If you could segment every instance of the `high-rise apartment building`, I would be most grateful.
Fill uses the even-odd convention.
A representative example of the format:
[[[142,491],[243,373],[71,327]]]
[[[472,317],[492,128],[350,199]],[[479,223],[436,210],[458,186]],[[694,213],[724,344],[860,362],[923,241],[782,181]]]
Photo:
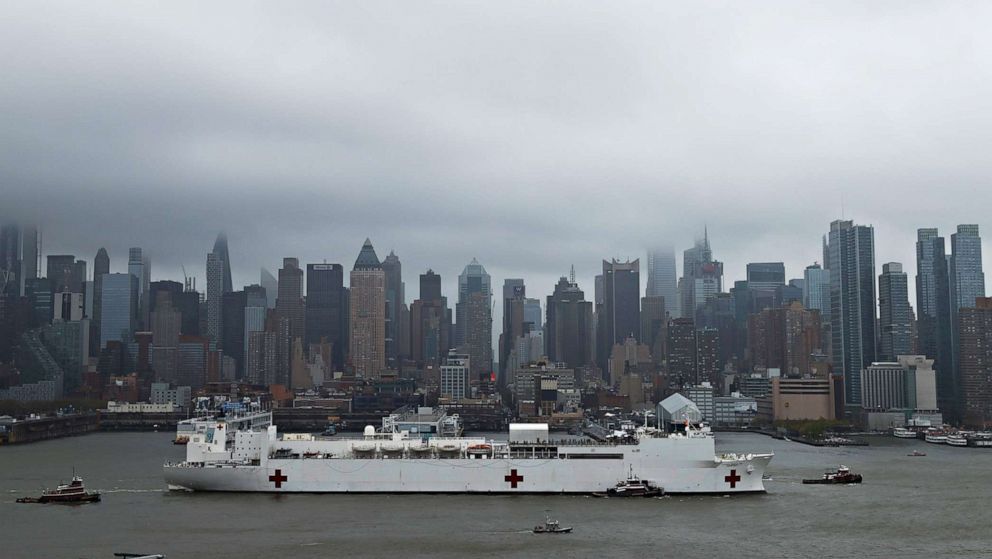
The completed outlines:
[[[385,274],[370,240],[366,238],[350,276],[350,360],[357,376],[368,378],[378,378],[386,366],[385,347]]]
[[[883,273],[878,277],[879,321],[880,338],[879,355],[880,360],[894,362],[899,355],[910,355],[914,353],[913,332],[913,312],[908,299],[908,278],[900,263],[892,262],[883,264]]]
[[[810,374],[814,354],[820,352],[822,345],[820,337],[821,329],[819,310],[807,309],[797,302],[785,308],[767,308],[749,317],[747,334],[751,369],[779,369],[783,376],[800,377]]]
[[[206,336],[219,343],[222,335],[222,317],[224,286],[224,278],[225,262],[217,252],[209,252],[207,256],[206,264],[207,286],[207,293],[206,308],[207,312],[206,329]]]
[[[960,308],[958,312],[960,371],[960,388],[961,416],[964,424],[985,429],[992,421],[992,298],[979,297],[971,305]]]
[[[385,289],[386,305],[385,318],[386,322],[385,341],[386,362],[388,368],[397,369],[404,356],[400,350],[403,335],[407,330],[403,325],[403,319],[405,312],[405,290],[402,278],[402,266],[398,256],[391,250],[381,264],[385,279]]]
[[[832,354],[834,372],[844,376],[845,403],[849,406],[861,406],[861,370],[876,360],[876,305],[874,251],[874,232],[871,226],[856,225],[851,221],[838,220],[831,223],[828,246],[830,279],[830,314]]]
[[[918,230],[916,247],[917,257],[916,296],[918,311],[918,340],[919,352],[934,360],[934,368],[936,373],[939,407],[948,418],[956,417],[958,386],[958,377],[953,362],[953,329],[948,263],[945,247],[945,239],[939,235],[937,228],[923,228]]]

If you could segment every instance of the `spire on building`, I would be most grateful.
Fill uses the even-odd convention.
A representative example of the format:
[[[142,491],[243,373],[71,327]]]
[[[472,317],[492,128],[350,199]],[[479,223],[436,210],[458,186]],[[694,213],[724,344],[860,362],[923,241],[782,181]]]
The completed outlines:
[[[369,238],[366,238],[364,243],[354,265],[354,269],[376,269],[381,268],[381,263],[375,252],[374,248]]]
[[[218,256],[222,263],[222,287],[223,293],[233,292],[233,285],[228,245],[226,234],[222,230],[217,237],[212,252]]]

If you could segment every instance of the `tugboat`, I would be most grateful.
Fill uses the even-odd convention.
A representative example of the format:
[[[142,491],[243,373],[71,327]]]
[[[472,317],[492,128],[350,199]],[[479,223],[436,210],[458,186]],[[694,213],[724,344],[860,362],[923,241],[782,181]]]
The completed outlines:
[[[543,525],[536,525],[533,529],[533,533],[538,534],[558,534],[569,533],[572,531],[572,527],[562,527],[558,520],[554,520],[550,516],[546,516],[546,519]]]
[[[617,483],[615,487],[608,489],[605,496],[612,497],[649,497],[662,496],[664,493],[664,489],[657,486],[648,480],[642,480],[633,473],[632,465],[629,476],[626,480]]]
[[[60,483],[55,490],[45,490],[40,497],[29,497],[16,499],[18,503],[48,503],[75,504],[95,502],[100,502],[100,493],[96,492],[86,492],[82,478],[73,474],[72,481],[68,484]]]
[[[848,467],[842,465],[834,472],[830,471],[823,474],[823,477],[818,479],[803,479],[802,484],[854,484],[863,482],[861,474],[853,474]]]

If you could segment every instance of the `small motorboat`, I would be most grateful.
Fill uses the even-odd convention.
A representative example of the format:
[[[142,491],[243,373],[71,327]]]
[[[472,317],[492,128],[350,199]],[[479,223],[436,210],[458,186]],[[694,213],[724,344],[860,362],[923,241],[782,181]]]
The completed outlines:
[[[842,465],[835,471],[829,471],[823,474],[823,477],[818,479],[803,479],[802,484],[856,484],[862,482],[862,475],[852,473],[848,467]]]
[[[176,445],[187,445],[189,442],[189,437],[184,435],[182,436],[178,436],[173,440],[173,444]]]
[[[914,450],[910,453],[906,455],[909,456],[914,457],[927,456],[927,453],[922,451],[916,450]]]
[[[572,527],[561,527],[559,521],[552,519],[548,516],[543,524],[536,525],[533,530],[533,533],[538,534],[556,534],[569,533],[572,531]]]
[[[95,502],[100,502],[100,492],[86,492],[81,476],[72,475],[74,476],[69,484],[60,483],[55,490],[44,490],[40,497],[34,497],[18,498],[15,502],[22,503],[42,503],[77,504]]]

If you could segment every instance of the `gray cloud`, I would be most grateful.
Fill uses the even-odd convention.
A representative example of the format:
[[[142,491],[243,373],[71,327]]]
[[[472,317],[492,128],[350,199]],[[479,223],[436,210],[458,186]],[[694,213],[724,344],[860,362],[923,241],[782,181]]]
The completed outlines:
[[[124,267],[127,246],[143,246],[152,256],[155,277],[178,277],[180,263],[202,280],[205,255],[220,228],[229,232],[236,285],[257,281],[257,267],[278,268],[282,255],[352,264],[364,237],[371,237],[382,257],[394,248],[405,264],[408,298],[416,297],[416,275],[430,266],[444,275],[449,295],[462,265],[477,256],[500,285],[504,277],[525,277],[531,294],[544,296],[573,262],[588,293],[602,257],[640,257],[648,246],[668,242],[685,249],[707,224],[717,258],[724,260],[728,284],[742,277],[747,261],[784,260],[791,278],[820,256],[820,237],[840,214],[876,226],[877,262],[901,261],[913,270],[915,228],[976,222],[987,228],[992,112],[987,3],[859,2],[753,4],[740,2],[662,3],[327,3],[24,3],[6,4],[0,22],[0,175],[2,214],[43,223],[46,253],[71,252],[90,261],[99,246],[108,246],[115,269]]]

